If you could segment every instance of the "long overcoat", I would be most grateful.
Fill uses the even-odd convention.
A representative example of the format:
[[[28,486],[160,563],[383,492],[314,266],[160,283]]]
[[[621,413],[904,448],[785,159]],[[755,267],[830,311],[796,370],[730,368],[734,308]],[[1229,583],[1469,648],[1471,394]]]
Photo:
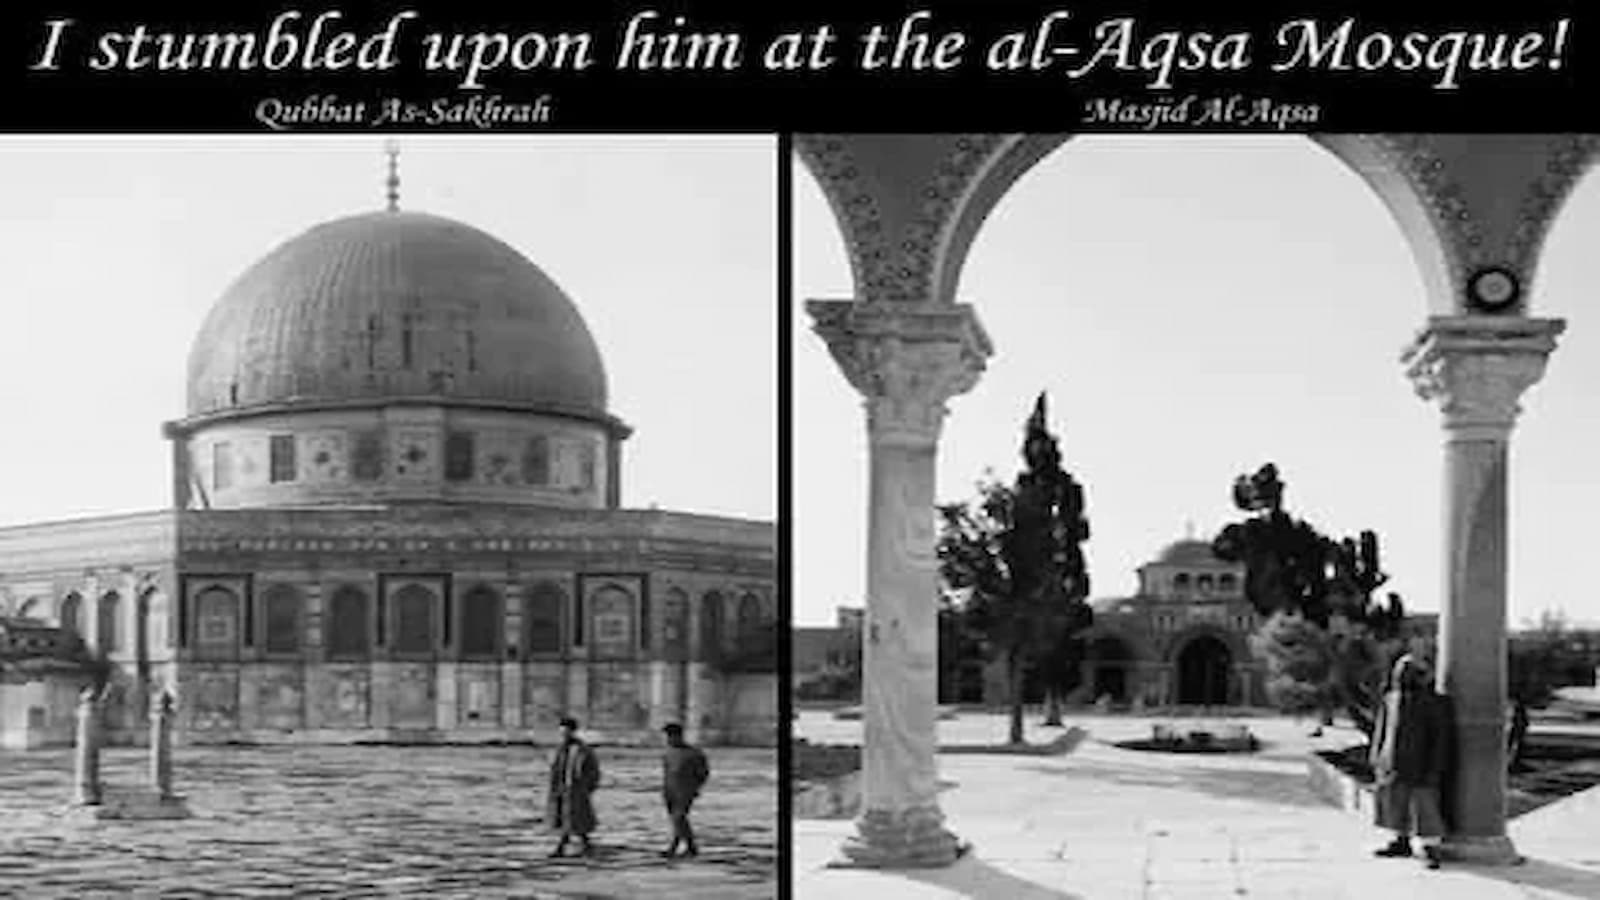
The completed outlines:
[[[587,835],[595,829],[597,822],[591,796],[599,784],[600,774],[597,756],[587,744],[576,740],[562,746],[552,761],[549,777],[546,821],[552,829],[560,832]]]
[[[1431,690],[1420,690],[1413,692],[1402,692],[1398,703],[1399,715],[1390,717],[1390,694],[1380,702],[1371,745],[1371,763],[1378,786],[1394,783],[1410,786],[1440,787],[1451,764],[1454,723],[1449,699]]]

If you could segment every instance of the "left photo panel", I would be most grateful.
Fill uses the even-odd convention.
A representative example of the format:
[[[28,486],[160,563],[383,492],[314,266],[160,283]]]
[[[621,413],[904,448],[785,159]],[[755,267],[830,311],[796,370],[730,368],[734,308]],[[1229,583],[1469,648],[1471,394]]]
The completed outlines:
[[[19,136],[0,139],[0,238],[7,250],[0,329],[0,783],[0,896],[146,896],[179,889],[221,896],[654,897],[767,898],[777,896],[779,757],[777,139],[768,135],[396,135],[375,136]]]

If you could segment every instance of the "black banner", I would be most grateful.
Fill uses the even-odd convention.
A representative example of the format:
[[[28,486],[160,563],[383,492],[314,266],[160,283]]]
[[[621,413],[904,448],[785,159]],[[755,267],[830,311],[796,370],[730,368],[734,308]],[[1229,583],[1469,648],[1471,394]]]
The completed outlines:
[[[4,61],[8,131],[582,131],[956,130],[961,129],[1227,131],[1323,130],[1496,131],[1587,129],[1600,119],[1596,75],[1600,10],[1574,4],[1512,3],[1492,12],[1406,12],[1397,4],[1327,3],[1245,13],[1242,5],[1067,3],[730,3],[697,0],[507,5],[395,3],[376,8],[331,2],[251,7],[213,4],[201,10],[154,2],[123,4],[113,12],[62,0],[7,9]]]

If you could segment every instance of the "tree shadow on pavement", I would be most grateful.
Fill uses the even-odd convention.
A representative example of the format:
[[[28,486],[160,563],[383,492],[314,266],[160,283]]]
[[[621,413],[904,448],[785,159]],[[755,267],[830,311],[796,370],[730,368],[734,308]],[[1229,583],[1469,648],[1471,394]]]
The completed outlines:
[[[1463,864],[1449,867],[1491,880],[1537,888],[1562,897],[1585,898],[1600,897],[1600,871],[1530,858],[1518,866],[1476,866]]]
[[[1086,900],[1082,896],[1039,884],[1005,871],[969,853],[950,866],[938,869],[903,870],[898,873],[911,880],[946,889],[964,897],[981,898],[1006,898],[1010,900]]]

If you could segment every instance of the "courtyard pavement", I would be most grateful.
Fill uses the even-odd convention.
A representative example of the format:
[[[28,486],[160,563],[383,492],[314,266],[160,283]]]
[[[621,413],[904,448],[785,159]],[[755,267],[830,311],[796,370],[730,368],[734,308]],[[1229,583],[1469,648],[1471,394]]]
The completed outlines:
[[[891,872],[825,868],[854,826],[850,821],[796,820],[794,834],[795,898],[805,900],[865,897],[880,900],[969,897],[1013,900],[1156,900],[1160,898],[1359,898],[1365,900],[1396,898],[1600,898],[1600,789],[1584,792],[1513,820],[1509,832],[1528,863],[1503,869],[1452,864],[1430,872],[1417,861],[1376,859],[1370,852],[1387,837],[1358,816],[1327,805],[1309,791],[1305,756],[1308,751],[1352,743],[1352,732],[1331,732],[1321,740],[1307,738],[1308,725],[1282,719],[1243,719],[1267,745],[1254,755],[1166,755],[1112,747],[1116,741],[1149,736],[1155,719],[1085,715],[1065,720],[1090,733],[1072,754],[1060,756],[940,755],[941,803],[949,827],[973,847],[966,857],[946,869]],[[1006,736],[1004,716],[965,713],[939,724],[941,744],[998,744]],[[795,733],[818,743],[860,743],[860,723],[835,721],[827,713],[802,713]],[[1042,743],[1061,733],[1029,719],[1029,741]]]
[[[660,756],[658,751],[599,747],[603,781],[595,799],[599,824],[593,861],[546,859],[553,842],[542,822],[549,749],[524,747],[390,747],[180,748],[175,752],[177,792],[186,796],[195,818],[166,822],[87,822],[60,814],[71,793],[71,751],[0,752],[0,898],[243,897],[615,898],[662,897],[762,900],[776,896],[776,751],[710,748],[712,777],[693,817],[703,852],[699,859],[667,863],[657,855],[671,835],[660,797]],[[112,749],[103,760],[110,793],[144,784],[146,757],[141,749]]]

